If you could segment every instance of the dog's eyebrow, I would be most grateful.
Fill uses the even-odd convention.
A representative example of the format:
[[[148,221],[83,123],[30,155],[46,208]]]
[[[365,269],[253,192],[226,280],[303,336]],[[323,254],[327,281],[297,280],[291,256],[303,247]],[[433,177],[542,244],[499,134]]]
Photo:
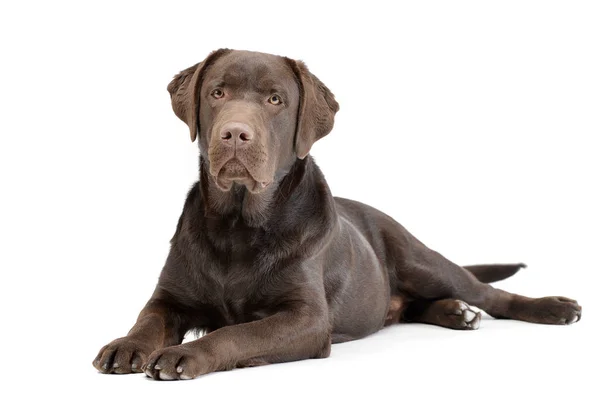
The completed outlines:
[[[213,79],[211,80],[206,82],[206,86],[210,88],[221,87],[225,86],[225,84],[224,80],[220,79]]]
[[[245,80],[245,77],[243,73],[235,71],[230,70],[225,73],[222,77],[221,81],[222,81],[228,85],[235,86],[241,86]]]
[[[257,81],[256,86],[259,92],[264,93],[286,93],[286,90],[284,86],[271,79],[264,79]]]

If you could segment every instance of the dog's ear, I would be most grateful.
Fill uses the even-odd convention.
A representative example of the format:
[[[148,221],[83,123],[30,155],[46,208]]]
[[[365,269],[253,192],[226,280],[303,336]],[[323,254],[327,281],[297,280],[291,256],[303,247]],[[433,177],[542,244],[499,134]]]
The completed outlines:
[[[307,156],[314,142],[327,135],[333,128],[335,114],[339,110],[339,106],[332,93],[316,76],[311,73],[303,62],[287,59],[288,62],[296,76],[300,91],[300,100],[295,142],[295,150],[298,158],[302,159]]]
[[[198,123],[199,101],[199,91],[201,86],[204,73],[211,64],[220,57],[231,51],[228,49],[220,49],[213,52],[203,61],[182,71],[174,77],[167,87],[168,92],[170,93],[173,110],[177,117],[188,125],[192,142],[195,141],[199,127]]]

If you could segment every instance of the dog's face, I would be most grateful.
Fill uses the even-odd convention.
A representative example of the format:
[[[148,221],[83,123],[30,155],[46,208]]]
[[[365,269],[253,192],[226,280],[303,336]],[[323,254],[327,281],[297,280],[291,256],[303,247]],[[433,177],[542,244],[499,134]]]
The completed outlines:
[[[286,168],[294,158],[293,143],[296,128],[299,99],[299,88],[296,82],[294,73],[289,65],[283,58],[271,55],[239,51],[226,54],[215,61],[205,72],[200,92],[200,105],[199,116],[201,148],[208,148],[209,173],[215,178],[218,187],[223,190],[229,190],[234,182],[244,184],[251,192],[256,192],[272,183],[276,170]]]
[[[245,185],[248,190],[254,193],[259,193],[288,170],[296,158],[304,158],[315,141],[324,136],[332,129],[334,116],[339,107],[333,95],[316,77],[309,72],[304,64],[287,58],[261,53],[221,49],[212,53],[202,62],[179,73],[168,86],[174,110],[177,116],[189,125],[192,141],[199,135],[199,144],[202,155],[208,162],[209,172],[220,190],[229,191],[235,183]]]

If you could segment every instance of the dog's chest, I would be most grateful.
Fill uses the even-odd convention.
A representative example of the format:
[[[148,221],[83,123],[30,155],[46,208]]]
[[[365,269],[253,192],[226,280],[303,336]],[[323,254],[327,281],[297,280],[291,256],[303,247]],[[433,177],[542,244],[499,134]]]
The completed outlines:
[[[281,262],[278,252],[273,249],[274,240],[267,240],[260,231],[237,225],[230,225],[223,223],[217,233],[210,238],[210,242],[202,242],[198,244],[198,256],[195,260],[193,270],[199,272],[195,277],[195,297],[200,301],[202,306],[208,307],[215,316],[221,326],[249,322],[271,315],[281,293],[279,285],[274,277],[275,266]]]
[[[268,285],[263,275],[254,270],[251,264],[241,262],[219,267],[217,273],[212,274],[212,280],[204,282],[202,291],[207,295],[203,298],[219,317],[223,325],[229,325],[243,323],[263,318],[270,314],[269,306],[271,297],[266,289]]]

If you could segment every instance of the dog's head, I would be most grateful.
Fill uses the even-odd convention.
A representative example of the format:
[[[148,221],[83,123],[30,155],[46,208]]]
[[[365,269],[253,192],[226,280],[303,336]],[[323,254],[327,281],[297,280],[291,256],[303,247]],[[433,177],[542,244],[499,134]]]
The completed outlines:
[[[179,73],[168,86],[175,114],[188,125],[192,141],[198,137],[202,156],[208,160],[209,172],[221,190],[229,191],[234,183],[242,184],[253,193],[260,192],[277,178],[278,174],[287,171],[297,158],[301,159],[307,156],[313,143],[328,134],[333,127],[334,117],[339,107],[333,95],[325,85],[307,69],[304,63],[287,58],[263,53],[222,49],[212,53],[203,61]]]

